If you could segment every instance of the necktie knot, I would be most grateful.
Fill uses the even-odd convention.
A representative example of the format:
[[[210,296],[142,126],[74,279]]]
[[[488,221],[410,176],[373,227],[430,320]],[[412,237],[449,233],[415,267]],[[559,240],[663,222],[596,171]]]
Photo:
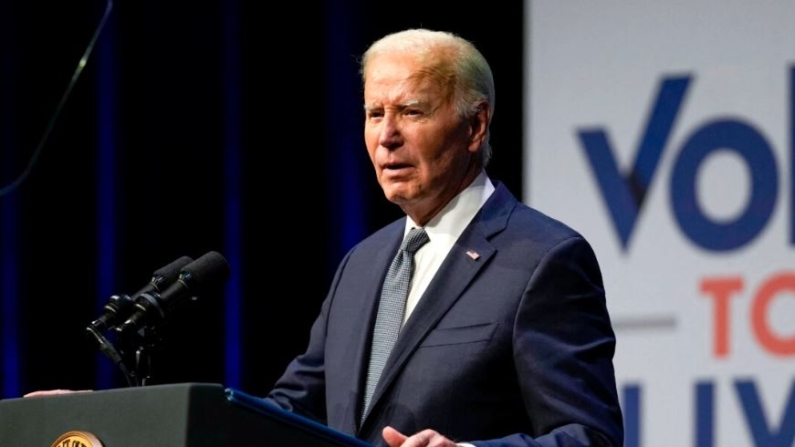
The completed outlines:
[[[401,249],[409,253],[409,254],[413,254],[429,241],[429,237],[423,228],[418,228],[414,227],[410,231],[404,239],[402,244]]]

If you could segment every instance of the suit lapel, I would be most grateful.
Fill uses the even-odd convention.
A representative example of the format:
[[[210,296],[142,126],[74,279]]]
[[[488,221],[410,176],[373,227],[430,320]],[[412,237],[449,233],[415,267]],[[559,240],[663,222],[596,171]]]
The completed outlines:
[[[444,315],[454,304],[477,274],[488,262],[496,251],[488,239],[505,228],[507,220],[517,201],[502,184],[497,183],[495,191],[455,244],[404,326],[385,366],[371,403],[370,408],[376,408],[384,392],[399,374],[404,365],[422,341]],[[365,371],[368,359],[364,357],[363,366]],[[371,324],[375,315],[373,309],[371,315]]]

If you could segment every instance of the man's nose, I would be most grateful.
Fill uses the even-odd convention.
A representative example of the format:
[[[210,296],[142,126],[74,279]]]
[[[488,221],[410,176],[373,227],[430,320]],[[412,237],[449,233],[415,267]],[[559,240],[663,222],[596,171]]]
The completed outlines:
[[[400,130],[400,124],[398,119],[395,114],[386,114],[381,123],[381,129],[379,137],[379,144],[382,146],[390,149],[395,148],[402,144],[402,138]]]

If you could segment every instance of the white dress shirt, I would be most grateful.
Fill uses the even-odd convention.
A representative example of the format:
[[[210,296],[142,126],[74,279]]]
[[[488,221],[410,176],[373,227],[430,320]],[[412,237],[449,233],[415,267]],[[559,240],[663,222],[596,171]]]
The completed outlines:
[[[404,324],[416,306],[419,300],[456,241],[495,189],[484,170],[480,172],[477,178],[465,189],[456,196],[435,216],[424,227],[429,237],[429,242],[422,246],[414,255],[415,264],[403,319]],[[404,237],[417,224],[407,217]]]

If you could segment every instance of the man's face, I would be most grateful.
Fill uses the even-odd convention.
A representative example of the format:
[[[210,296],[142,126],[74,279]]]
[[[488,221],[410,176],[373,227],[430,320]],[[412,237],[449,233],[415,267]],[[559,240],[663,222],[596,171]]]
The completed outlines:
[[[472,137],[472,128],[467,120],[460,118],[454,107],[452,92],[418,62],[416,55],[409,53],[387,53],[375,56],[370,60],[365,73],[364,99],[365,103],[365,142],[379,182],[388,200],[397,204],[418,224],[423,225],[474,178],[472,171],[480,140]]]

